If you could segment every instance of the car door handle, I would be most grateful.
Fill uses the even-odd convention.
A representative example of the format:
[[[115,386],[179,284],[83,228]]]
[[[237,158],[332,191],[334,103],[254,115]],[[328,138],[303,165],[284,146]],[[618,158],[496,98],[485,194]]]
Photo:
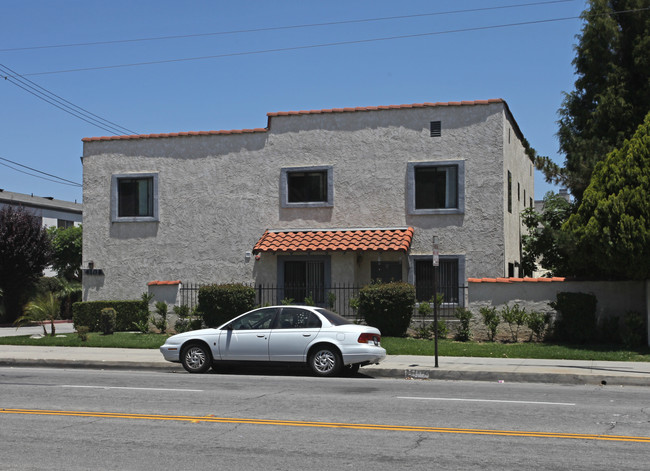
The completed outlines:
[[[302,333],[303,337],[309,337],[312,335],[309,333],[303,333],[303,335]]]
[[[260,338],[264,338],[267,336],[264,334],[258,334],[257,337]]]

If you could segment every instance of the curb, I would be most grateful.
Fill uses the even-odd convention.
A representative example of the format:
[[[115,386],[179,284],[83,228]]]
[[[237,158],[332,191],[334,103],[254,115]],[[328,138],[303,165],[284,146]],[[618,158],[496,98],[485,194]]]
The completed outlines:
[[[566,374],[497,372],[475,371],[455,371],[431,369],[373,368],[361,369],[360,375],[375,378],[384,378],[408,380],[471,381],[502,383],[535,383],[581,385],[614,386],[650,386],[647,378],[623,376]],[[9,367],[40,367],[82,369],[115,370],[131,370],[176,373],[186,374],[182,366],[174,363],[146,362],[68,360],[0,359],[0,366]]]

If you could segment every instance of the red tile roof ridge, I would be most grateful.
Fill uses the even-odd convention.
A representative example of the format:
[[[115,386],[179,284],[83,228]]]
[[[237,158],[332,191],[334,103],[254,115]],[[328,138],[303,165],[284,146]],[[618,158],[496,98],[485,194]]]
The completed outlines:
[[[477,283],[487,282],[494,283],[507,283],[530,282],[562,282],[566,281],[566,277],[536,277],[538,278],[526,277],[521,278],[515,277],[504,277],[490,278],[484,277],[482,278],[468,278],[467,280],[468,282]]]
[[[329,109],[313,110],[285,111],[267,113],[267,117],[287,116],[311,114],[333,113],[352,112],[378,111],[385,110],[404,109],[443,106],[465,106],[486,105],[496,103],[505,103],[505,99],[497,98],[495,99],[448,102],[430,102],[395,105],[389,105],[358,107],[333,108]]]
[[[181,280],[169,281],[163,281],[155,280],[147,283],[148,286],[153,286],[172,285],[176,285],[181,284]]]
[[[153,134],[139,134],[115,136],[89,137],[82,138],[82,142],[92,142],[100,141],[123,140],[146,139],[179,137],[213,135],[234,135],[252,133],[268,132],[268,128],[255,128],[253,129],[225,130],[197,131]]]
[[[266,229],[265,232],[272,233],[288,233],[293,232],[300,233],[305,232],[316,233],[320,232],[324,233],[337,232],[348,232],[369,231],[373,232],[378,231],[414,231],[413,227],[409,226],[398,226],[396,227],[371,227],[373,228],[365,227],[341,228],[300,228],[278,229]]]

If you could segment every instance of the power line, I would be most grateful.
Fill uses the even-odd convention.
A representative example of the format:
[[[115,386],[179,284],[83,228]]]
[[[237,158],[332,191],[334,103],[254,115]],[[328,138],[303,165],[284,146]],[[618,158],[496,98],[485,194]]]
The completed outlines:
[[[5,80],[63,111],[76,117],[88,123],[115,135],[130,134],[138,134],[138,133],[99,116],[53,93],[19,74],[5,65],[0,64],[0,73],[9,74],[4,76]]]
[[[456,33],[487,30],[546,23],[556,22],[579,19],[580,16],[566,17],[513,23],[478,27],[474,27],[423,33],[376,38],[357,40],[343,41],[310,45],[240,52],[206,56],[141,62],[103,66],[69,69],[23,74],[23,76],[34,76],[97,70],[102,70],[160,64],[203,60],[232,57],[311,49],[357,44],[396,40]],[[642,11],[648,9],[630,10],[633,11]]]
[[[252,51],[248,51],[215,55],[142,62],[112,65],[61,70],[23,74],[23,76],[31,76],[111,69],[170,63],[195,61],[221,58],[282,52],[329,47],[385,41],[458,33],[487,30],[556,22],[580,19],[581,16],[564,17],[486,26],[463,28],[450,30],[375,38],[327,43]],[[596,16],[606,16],[646,11],[650,11],[650,7],[645,8],[605,13]]]
[[[516,8],[563,3],[574,2],[578,0],[549,0],[520,4],[477,8],[418,14],[340,21],[295,25],[236,30],[194,34],[151,37],[116,40],[87,42],[12,48],[8,48],[0,49],[0,52],[22,51],[29,50],[78,47],[127,43],[203,37],[225,35],[252,33],[317,27],[361,23],[385,21],[446,15]]]
[[[28,172],[14,167],[6,163],[0,162],[0,165],[4,166],[21,173],[38,178],[52,182],[65,185],[78,187],[82,187],[82,185],[78,183],[74,182],[54,176],[57,180],[45,177]],[[46,175],[51,175],[44,172],[34,169],[25,166],[0,157],[0,160],[3,160],[11,162],[22,167],[28,168],[36,172]],[[65,183],[69,181],[71,183]]]

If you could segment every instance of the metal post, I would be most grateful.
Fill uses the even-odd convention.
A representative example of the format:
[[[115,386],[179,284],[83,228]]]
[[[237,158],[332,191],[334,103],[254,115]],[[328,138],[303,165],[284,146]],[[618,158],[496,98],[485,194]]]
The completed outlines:
[[[434,312],[434,339],[435,361],[435,367],[438,368],[439,367],[438,360],[438,312],[437,279],[437,275],[439,263],[439,258],[438,237],[433,235],[433,249],[432,253],[433,263],[433,290]]]

